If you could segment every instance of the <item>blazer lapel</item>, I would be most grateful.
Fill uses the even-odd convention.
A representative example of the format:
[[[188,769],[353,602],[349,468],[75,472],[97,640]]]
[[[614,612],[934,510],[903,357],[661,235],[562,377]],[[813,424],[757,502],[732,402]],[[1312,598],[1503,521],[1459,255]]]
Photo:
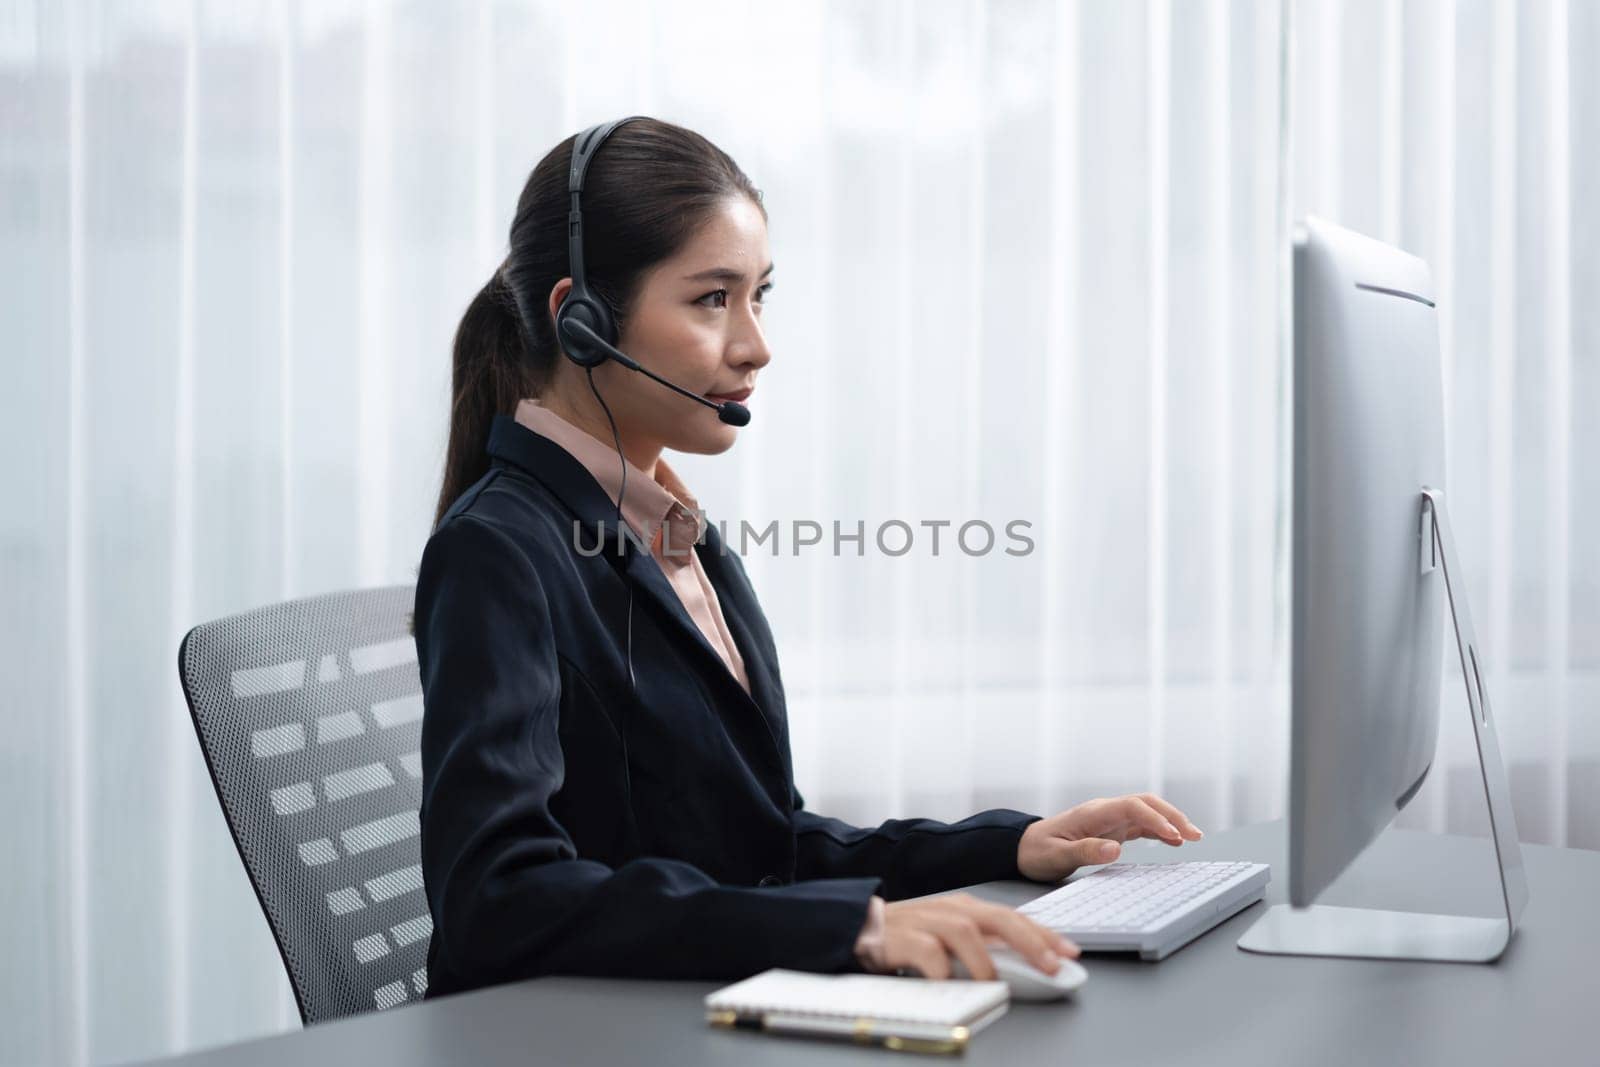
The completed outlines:
[[[753,647],[741,617],[730,609],[729,599],[717,588],[724,618],[744,660],[752,691],[747,693],[689,615],[654,558],[625,543],[624,573],[656,606],[669,622],[668,630],[698,649],[698,669],[710,688],[716,713],[752,760],[765,758],[772,773],[763,777],[762,784],[775,804],[785,811],[791,802],[792,774],[783,723],[765,710],[773,705],[761,686],[770,685],[765,658]],[[705,543],[695,546],[701,554],[702,565],[706,565]]]
[[[587,469],[561,446],[516,422],[511,416],[496,416],[491,429],[488,450],[493,457],[516,465],[547,486],[563,502],[577,523],[582,550],[588,552],[603,542],[602,551],[628,581],[654,604],[674,638],[696,648],[702,674],[711,677],[727,699],[735,700],[760,717],[781,765],[783,730],[767,654],[755,641],[745,613],[756,610],[752,592],[722,557],[722,543],[715,527],[708,524],[705,539],[695,547],[717,593],[729,628],[744,660],[752,691],[747,694],[695,624],[654,558],[636,548],[632,540],[622,538],[616,526],[616,506]]]
[[[776,738],[781,739],[785,732],[782,704],[774,671],[773,650],[759,640],[752,624],[752,617],[761,614],[753,590],[738,569],[729,564],[725,555],[726,549],[716,526],[708,523],[704,542],[696,547],[708,577],[716,591],[725,621],[743,660],[750,685],[750,697],[766,719]]]
[[[654,558],[641,551],[630,541],[624,545],[623,571],[636,588],[644,593],[667,618],[677,635],[697,648],[704,670],[715,676],[725,677],[728,683],[744,697],[744,693],[720,656],[711,646],[691,617]]]

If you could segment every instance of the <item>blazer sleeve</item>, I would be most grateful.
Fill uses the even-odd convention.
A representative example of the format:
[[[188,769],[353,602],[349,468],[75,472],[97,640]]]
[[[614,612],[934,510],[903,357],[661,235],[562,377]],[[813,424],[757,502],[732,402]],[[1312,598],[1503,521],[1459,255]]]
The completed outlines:
[[[873,828],[861,828],[806,810],[798,789],[792,793],[796,842],[796,880],[867,876],[883,880],[880,896],[890,900],[935,893],[987,881],[1023,878],[1016,864],[1019,841],[1025,828],[1041,817],[1009,809],[990,809],[953,824],[927,819],[888,820]],[[754,593],[738,553],[730,555],[752,598]],[[770,663],[776,685],[783,689],[774,646]],[[762,632],[771,647],[770,631]]]
[[[888,820],[873,828],[860,828],[804,809],[802,796],[795,790],[793,823],[797,842],[797,879],[870,876],[884,880],[880,895],[891,900],[939,892],[986,881],[1022,878],[1017,865],[1018,845],[1025,827],[1041,817],[1007,809],[988,810],[952,824],[923,818]]]
[[[418,576],[415,629],[423,689],[421,851],[435,950],[456,975],[473,986],[551,973],[696,978],[738,977],[776,966],[827,972],[859,969],[852,950],[880,881],[865,874],[763,888],[721,885],[692,864],[665,858],[638,858],[615,868],[578,856],[571,837],[551,815],[550,800],[563,783],[565,768],[558,733],[562,686],[549,606],[535,566],[502,530],[466,513],[446,521],[428,541]]]

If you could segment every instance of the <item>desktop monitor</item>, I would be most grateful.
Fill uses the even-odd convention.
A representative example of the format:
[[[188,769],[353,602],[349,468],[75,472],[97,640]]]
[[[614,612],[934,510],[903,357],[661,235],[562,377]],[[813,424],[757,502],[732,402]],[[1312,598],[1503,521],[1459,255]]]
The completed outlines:
[[[1436,308],[1427,265],[1418,258],[1322,220],[1309,217],[1297,230],[1293,252],[1294,339],[1290,778],[1288,904],[1271,906],[1237,944],[1246,951],[1281,954],[1486,962],[1499,957],[1509,942],[1528,896],[1506,778],[1483,681],[1486,667],[1472,627],[1445,505],[1442,389]],[[1447,608],[1462,666],[1505,906],[1504,918],[1419,913],[1313,903],[1417,795],[1432,766],[1438,738],[1442,637]]]
[[[1443,615],[1441,574],[1429,562],[1432,548],[1421,489],[1445,487],[1442,396],[1437,317],[1428,267],[1423,261],[1365,236],[1310,217],[1300,227],[1294,244],[1293,493],[1291,651],[1290,901],[1306,907],[1374,840],[1419,789],[1431,765],[1437,742]]]

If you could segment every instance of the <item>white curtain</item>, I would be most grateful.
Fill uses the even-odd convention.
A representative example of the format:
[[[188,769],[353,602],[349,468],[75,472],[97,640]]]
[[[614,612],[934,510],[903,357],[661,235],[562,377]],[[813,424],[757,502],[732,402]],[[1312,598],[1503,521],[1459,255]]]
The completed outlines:
[[[1406,248],[1431,263],[1439,298],[1446,412],[1447,493],[1478,633],[1491,658],[1489,685],[1519,823],[1524,840],[1600,848],[1600,495],[1600,428],[1587,415],[1600,399],[1600,209],[1582,191],[1600,186],[1600,75],[1583,59],[1600,46],[1600,5],[1546,0],[1538,3],[1302,3],[1293,8],[1292,197],[1296,213],[1319,213]],[[1440,762],[1400,825],[1486,834],[1487,820],[1458,663],[1446,662]]]
[[[192,623],[288,597],[413,579],[441,472],[452,329],[501,256],[518,190],[535,161],[564,135],[607,116],[648,112],[699,129],[736,157],[766,192],[778,284],[766,320],[776,358],[762,378],[755,421],[731,454],[676,463],[715,520],[781,523],[783,549],[747,557],[782,652],[800,785],[812,808],[866,823],[901,814],[954,818],[994,804],[1046,811],[1106,792],[1160,790],[1211,830],[1283,814],[1287,746],[1285,308],[1288,220],[1312,211],[1401,245],[1433,263],[1442,311],[1452,510],[1525,840],[1600,848],[1600,482],[1599,365],[1600,206],[1580,192],[1600,186],[1600,72],[1574,59],[1600,52],[1600,8],[1584,3],[1054,3],[1043,0],[754,3],[521,3],[0,1],[0,433],[7,477],[0,501],[0,811],[1,1062],[102,1063],[208,1045],[298,1026],[283,970],[220,815],[176,681],[176,645]],[[1482,808],[1456,668],[1447,662],[1441,763],[1402,824],[1480,833]],[[997,529],[995,549],[969,557],[954,537],[972,519]],[[873,535],[893,519],[913,528],[912,550],[889,557]],[[866,528],[864,555],[832,553],[833,522]],[[794,522],[818,522],[824,543],[792,553]],[[1032,553],[1005,555],[1010,521],[1027,521]]]

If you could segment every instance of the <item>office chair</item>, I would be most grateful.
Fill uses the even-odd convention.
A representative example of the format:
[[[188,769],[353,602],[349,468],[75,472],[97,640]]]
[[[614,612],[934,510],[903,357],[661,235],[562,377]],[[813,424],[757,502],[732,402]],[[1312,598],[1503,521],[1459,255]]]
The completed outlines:
[[[421,689],[414,642],[407,630],[413,586],[334,593],[278,604],[196,626],[183,639],[179,652],[180,678],[219,801],[285,963],[305,1025],[420,999],[426,988],[426,957],[432,926],[422,884],[419,841]]]

